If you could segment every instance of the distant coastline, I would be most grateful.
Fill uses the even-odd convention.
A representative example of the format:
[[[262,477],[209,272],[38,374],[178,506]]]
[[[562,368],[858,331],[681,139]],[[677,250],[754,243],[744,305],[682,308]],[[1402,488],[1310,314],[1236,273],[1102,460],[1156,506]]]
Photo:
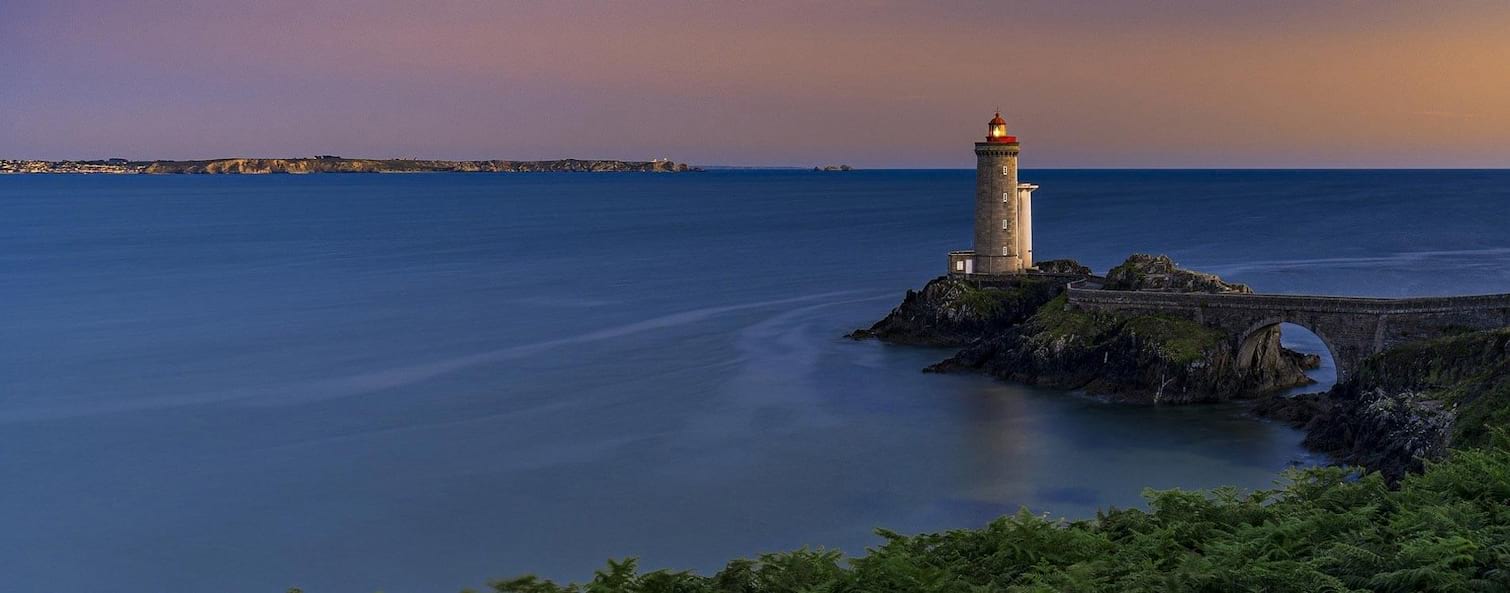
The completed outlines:
[[[700,171],[700,168],[667,160],[637,161],[567,159],[528,161],[491,160],[465,161],[407,159],[352,159],[335,156],[318,156],[295,158],[234,158],[203,160],[170,160],[134,161],[123,159],[76,161],[0,160],[0,174],[300,174],[323,173],[416,173],[449,172],[506,173],[541,172],[632,172],[663,173]]]

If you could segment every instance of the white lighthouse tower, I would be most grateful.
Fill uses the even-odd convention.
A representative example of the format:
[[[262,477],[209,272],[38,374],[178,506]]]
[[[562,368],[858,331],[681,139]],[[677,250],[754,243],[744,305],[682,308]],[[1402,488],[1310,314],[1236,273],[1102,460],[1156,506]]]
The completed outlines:
[[[975,149],[977,160],[973,250],[949,253],[949,271],[950,275],[987,276],[1018,274],[1030,271],[1033,265],[1031,193],[1039,186],[1018,181],[1018,160],[1020,144],[1015,136],[1008,135],[1005,122],[998,112],[988,123],[988,133],[984,142],[976,142]]]

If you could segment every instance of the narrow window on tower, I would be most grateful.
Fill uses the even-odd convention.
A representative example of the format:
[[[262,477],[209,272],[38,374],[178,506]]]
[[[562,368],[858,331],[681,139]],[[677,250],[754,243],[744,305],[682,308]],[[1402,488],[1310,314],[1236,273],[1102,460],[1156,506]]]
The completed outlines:
[[[1011,195],[1007,192],[1003,192],[1002,195],[1002,202],[1006,204],[1009,200],[1009,195]]]
[[[1002,169],[1002,175],[1005,176],[1009,176],[1009,167],[1003,164]]]
[[[1005,256],[1011,255],[1009,253],[1009,249],[1007,246],[1003,246],[1002,249],[1002,255]]]
[[[1002,219],[1002,230],[1008,230],[1008,226],[1009,222],[1008,219]]]

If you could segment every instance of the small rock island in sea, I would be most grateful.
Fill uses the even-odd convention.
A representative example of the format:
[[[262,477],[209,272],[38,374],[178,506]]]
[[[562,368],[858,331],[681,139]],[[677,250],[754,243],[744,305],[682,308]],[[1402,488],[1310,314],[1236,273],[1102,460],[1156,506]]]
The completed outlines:
[[[465,161],[402,159],[353,159],[327,155],[305,158],[237,158],[179,161],[134,161],[123,159],[74,161],[0,160],[0,173],[177,174],[272,174],[473,172],[496,173],[540,172],[688,172],[702,169],[664,159],[641,161],[567,159],[527,161],[493,160]]]
[[[1071,259],[1035,261],[1032,244],[1032,193],[1038,186],[1018,181],[1019,144],[998,114],[988,124],[987,141],[974,144],[977,160],[973,249],[949,252],[947,273],[912,292],[882,320],[849,336],[897,344],[960,348],[956,354],[925,369],[929,372],[978,372],[1022,383],[1078,390],[1119,401],[1152,404],[1190,404],[1253,398],[1255,413],[1305,429],[1307,447],[1380,472],[1392,481],[1445,457],[1451,448],[1480,445],[1491,439],[1492,427],[1510,425],[1510,294],[1398,299],[1256,294],[1250,287],[1179,267],[1167,256],[1136,254],[1101,277]],[[1322,339],[1337,366],[1338,383],[1327,392],[1285,398],[1280,392],[1313,382],[1304,371],[1318,367],[1320,357],[1289,351],[1280,345],[1281,323],[1300,324]]]

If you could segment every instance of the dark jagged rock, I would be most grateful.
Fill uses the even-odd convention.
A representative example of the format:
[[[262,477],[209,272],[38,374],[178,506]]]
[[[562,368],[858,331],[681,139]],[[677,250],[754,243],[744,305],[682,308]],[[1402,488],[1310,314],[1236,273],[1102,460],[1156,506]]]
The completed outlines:
[[[1284,352],[1286,356],[1290,356],[1295,359],[1297,365],[1301,368],[1307,370],[1312,370],[1319,369],[1321,365],[1321,358],[1318,354],[1294,352],[1286,349]]]
[[[1124,263],[1108,271],[1104,288],[1111,290],[1131,290],[1156,292],[1209,293],[1229,293],[1252,294],[1252,289],[1245,285],[1225,282],[1215,275],[1178,268],[1169,257],[1161,255],[1133,254]]]
[[[1070,274],[1088,276],[1092,275],[1092,270],[1088,267],[1081,265],[1077,261],[1069,259],[1057,259],[1038,262],[1034,265],[1041,273],[1056,274]]]
[[[1326,453],[1340,461],[1379,471],[1392,481],[1401,478],[1406,472],[1420,472],[1425,461],[1442,459],[1447,452],[1454,415],[1429,394],[1407,390],[1367,389],[1355,385],[1332,394],[1323,402],[1323,408],[1307,425],[1306,447]]]
[[[1342,461],[1379,471],[1394,481],[1408,472],[1420,471],[1425,462],[1441,459],[1450,448],[1485,445],[1494,429],[1510,426],[1510,327],[1406,344],[1365,359],[1356,375],[1317,400],[1315,415],[1306,423],[1306,445]],[[1273,417],[1269,410],[1261,408],[1255,411]]]
[[[1324,410],[1326,393],[1319,392],[1289,396],[1274,394],[1257,401],[1251,411],[1254,415],[1279,421],[1295,428],[1303,428]]]

